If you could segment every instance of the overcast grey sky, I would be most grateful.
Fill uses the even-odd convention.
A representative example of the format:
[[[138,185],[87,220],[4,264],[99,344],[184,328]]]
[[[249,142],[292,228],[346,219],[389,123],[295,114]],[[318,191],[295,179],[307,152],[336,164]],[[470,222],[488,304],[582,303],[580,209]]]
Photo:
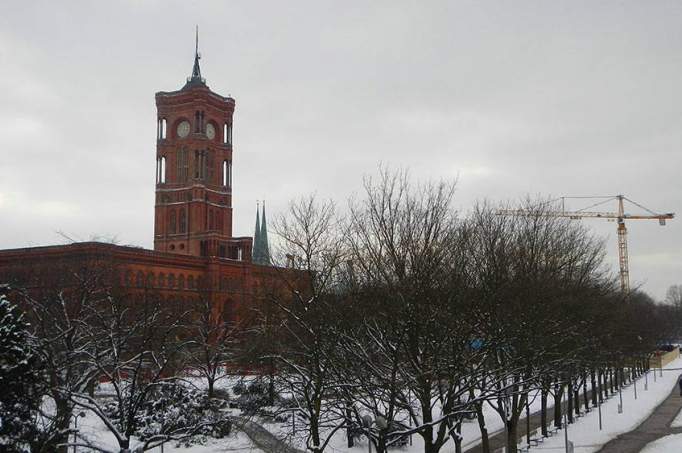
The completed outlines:
[[[363,174],[375,173],[379,163],[410,168],[416,178],[459,178],[457,207],[466,211],[476,199],[501,200],[539,194],[547,196],[624,194],[655,210],[682,213],[682,88],[682,2],[678,1],[288,1],[43,1],[0,1],[0,248],[62,243],[58,230],[83,240],[95,235],[115,236],[123,243],[152,247],[156,119],[154,92],[179,89],[192,69],[195,24],[199,24],[203,74],[212,90],[236,98],[234,141],[235,235],[252,235],[256,199],[267,199],[270,216],[282,209],[290,198],[313,191],[341,202],[360,187]],[[654,220],[629,222],[631,280],[660,299],[669,285],[682,282],[682,222],[679,218],[662,229]],[[607,237],[611,262],[616,267],[615,223],[588,221],[597,233]]]

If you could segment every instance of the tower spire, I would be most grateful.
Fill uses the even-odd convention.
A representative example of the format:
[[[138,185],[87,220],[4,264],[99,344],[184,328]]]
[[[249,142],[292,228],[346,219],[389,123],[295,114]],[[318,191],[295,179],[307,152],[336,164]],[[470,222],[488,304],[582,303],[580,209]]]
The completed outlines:
[[[260,238],[261,242],[260,248],[261,250],[261,264],[270,265],[270,257],[268,236],[267,231],[267,227],[265,207],[265,200],[263,200],[262,209]]]
[[[261,212],[261,207],[259,202],[257,202],[257,210],[256,223],[253,243],[252,256],[252,260],[254,264],[269,265],[271,263],[269,250],[269,246],[267,234],[267,224],[265,210],[265,202],[263,199],[262,208],[262,215]]]
[[[198,26],[197,24],[195,35],[195,56],[193,68],[191,76],[187,79],[187,83],[190,85],[200,84],[205,86],[205,79],[203,79],[201,75],[201,71],[199,61],[201,59],[201,55],[198,50],[198,40],[199,42],[198,33]]]

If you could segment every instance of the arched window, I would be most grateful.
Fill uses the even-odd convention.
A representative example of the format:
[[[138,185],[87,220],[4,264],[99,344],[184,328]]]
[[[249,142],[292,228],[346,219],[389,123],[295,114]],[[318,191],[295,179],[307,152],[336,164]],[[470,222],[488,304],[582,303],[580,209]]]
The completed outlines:
[[[146,287],[149,288],[153,288],[155,285],[155,281],[154,274],[151,272],[150,271],[147,275],[146,280]]]
[[[195,150],[195,179],[205,179],[208,173],[207,170],[208,159],[207,158],[207,151],[203,150]]]
[[[181,233],[185,233],[187,228],[186,213],[185,209],[181,209],[179,212],[179,232]]]
[[[166,158],[167,157],[163,156],[160,159],[159,180],[159,182],[163,184],[166,183]]]
[[[161,288],[165,287],[166,282],[164,273],[160,273],[158,277],[158,286]]]
[[[168,279],[168,287],[172,289],[175,288],[175,278],[174,274],[169,274]]]
[[[231,187],[231,162],[230,162],[226,160],[223,161],[222,170],[222,185],[229,188]]]
[[[170,212],[169,221],[169,233],[171,234],[175,234],[177,230],[176,227],[176,214],[175,210],[171,210]]]
[[[209,230],[213,230],[214,228],[214,213],[212,209],[210,209],[209,212]]]
[[[189,158],[188,149],[184,148],[180,149],[177,155],[177,172],[176,177],[179,182],[186,182],[188,178],[189,170]]]
[[[157,130],[157,139],[165,139],[166,137],[166,129],[167,123],[166,118],[160,118],[158,119]]]
[[[232,125],[227,123],[224,123],[223,128],[223,144],[230,145],[232,144]]]
[[[193,275],[189,275],[188,278],[188,288],[190,289],[194,289],[194,279]]]
[[[142,287],[144,286],[144,275],[142,271],[138,271],[136,275],[136,286],[141,288]]]
[[[185,289],[185,278],[183,274],[181,274],[178,279],[178,288],[181,289]]]

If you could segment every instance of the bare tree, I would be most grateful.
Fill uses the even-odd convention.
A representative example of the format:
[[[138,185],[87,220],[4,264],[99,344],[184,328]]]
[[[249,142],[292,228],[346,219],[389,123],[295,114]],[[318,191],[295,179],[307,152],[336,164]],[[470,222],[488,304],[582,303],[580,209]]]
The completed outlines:
[[[54,409],[44,412],[41,418],[43,425],[40,435],[35,436],[32,449],[36,451],[58,449],[65,452],[70,428],[73,404],[69,397],[70,392],[91,393],[98,373],[96,368],[83,359],[89,354],[97,356],[96,347],[88,333],[88,327],[98,306],[107,299],[111,286],[111,276],[116,275],[114,265],[106,260],[95,259],[83,261],[69,261],[34,267],[29,277],[18,276],[18,281],[31,290],[18,290],[17,295],[20,303],[26,311],[32,327],[31,343],[41,359],[44,369],[46,397],[53,402]]]
[[[208,297],[204,296],[188,313],[189,321],[186,327],[189,339],[183,352],[183,362],[186,367],[203,378],[207,384],[207,397],[213,399],[215,384],[231,374],[236,369],[228,367],[235,365],[238,352],[238,337],[240,330],[235,320],[227,319],[224,313],[218,307],[211,303]]]
[[[324,450],[335,432],[344,425],[344,419],[330,410],[336,391],[337,384],[334,380],[335,323],[341,318],[337,309],[339,268],[344,261],[344,253],[333,202],[319,202],[313,195],[291,202],[288,212],[275,220],[275,231],[281,240],[280,257],[293,257],[295,269],[281,269],[279,281],[267,297],[279,309],[281,322],[279,352],[273,357],[279,364],[278,380],[293,398],[295,415],[304,422],[307,449],[313,452],[320,452]]]
[[[668,289],[666,295],[665,302],[678,308],[682,308],[682,285],[671,285]]]
[[[351,203],[347,238],[356,278],[374,292],[376,324],[366,324],[373,340],[379,343],[378,350],[398,354],[395,368],[398,378],[388,380],[399,384],[391,396],[408,417],[409,426],[398,430],[402,434],[416,433],[424,439],[424,452],[435,453],[452,437],[458,445],[456,426],[473,402],[469,398],[470,379],[474,379],[469,363],[480,361],[479,352],[470,349],[470,342],[475,336],[477,319],[470,315],[473,305],[469,297],[463,236],[452,205],[455,182],[440,182],[412,185],[407,172],[382,170],[377,181],[369,178],[365,182],[365,198]],[[390,421],[384,425],[389,431],[392,427]]]
[[[139,427],[139,418],[146,404],[157,397],[162,387],[176,383],[179,352],[186,345],[176,340],[185,320],[185,313],[179,313],[171,308],[163,309],[159,299],[152,293],[146,291],[138,295],[112,293],[92,310],[90,321],[84,329],[90,344],[94,346],[85,351],[80,363],[96,372],[98,377],[111,387],[111,395],[107,398],[97,398],[76,388],[63,388],[59,389],[73,404],[93,412],[114,436],[121,452],[131,451],[131,438]],[[134,451],[146,451],[172,439],[184,438],[195,433],[198,426],[162,427],[160,431],[135,447]]]

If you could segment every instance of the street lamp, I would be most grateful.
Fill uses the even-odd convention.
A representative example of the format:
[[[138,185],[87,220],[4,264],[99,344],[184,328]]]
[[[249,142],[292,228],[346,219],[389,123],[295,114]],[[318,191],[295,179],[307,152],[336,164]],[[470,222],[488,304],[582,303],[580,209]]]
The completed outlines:
[[[76,414],[72,414],[71,416],[74,420],[74,438],[73,453],[77,453],[77,446],[75,445],[77,442],[78,422],[78,418],[83,417],[86,415],[84,411],[82,411]]]

